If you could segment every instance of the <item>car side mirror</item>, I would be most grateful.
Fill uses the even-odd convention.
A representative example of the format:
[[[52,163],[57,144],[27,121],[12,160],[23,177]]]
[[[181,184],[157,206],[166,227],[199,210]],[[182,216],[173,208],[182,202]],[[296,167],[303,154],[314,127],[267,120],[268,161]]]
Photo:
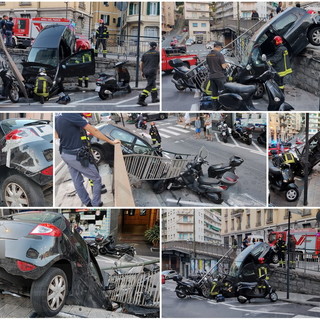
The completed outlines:
[[[267,61],[267,56],[264,54],[262,54],[262,61],[265,61],[263,62]]]

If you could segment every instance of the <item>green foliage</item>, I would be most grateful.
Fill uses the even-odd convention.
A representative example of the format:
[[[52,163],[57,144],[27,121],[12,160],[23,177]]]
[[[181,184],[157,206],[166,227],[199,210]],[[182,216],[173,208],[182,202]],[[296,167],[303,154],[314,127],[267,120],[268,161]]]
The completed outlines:
[[[145,231],[145,236],[146,240],[152,243],[158,243],[160,240],[160,229],[159,225],[154,225],[153,227]]]

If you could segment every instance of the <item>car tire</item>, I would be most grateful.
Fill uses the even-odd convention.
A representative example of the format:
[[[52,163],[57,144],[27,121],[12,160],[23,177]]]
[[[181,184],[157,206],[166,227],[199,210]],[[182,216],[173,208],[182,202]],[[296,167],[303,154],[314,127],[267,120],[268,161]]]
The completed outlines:
[[[163,120],[167,117],[163,114],[160,114],[159,117],[160,120]]]
[[[299,197],[299,190],[295,188],[291,188],[285,192],[285,197],[288,202],[292,202],[296,201]]]
[[[8,94],[10,100],[14,103],[18,103],[19,101],[19,88],[14,84],[13,83],[9,89]]]
[[[100,91],[98,94],[100,99],[102,100],[106,100],[109,96],[109,94],[105,94],[105,93]]]
[[[56,267],[52,267],[41,277],[33,282],[31,286],[30,296],[32,305],[35,311],[39,316],[44,317],[52,317],[56,315],[60,312],[64,305],[66,301],[68,294],[68,281],[66,275],[64,271]],[[50,294],[56,293],[52,299],[50,299]]]
[[[104,159],[104,156],[102,151],[99,147],[95,146],[91,146],[93,147],[91,148],[94,159],[96,163],[96,164],[100,164]]]
[[[308,39],[311,44],[316,46],[320,46],[320,26],[318,26],[311,28],[308,32]]]
[[[2,187],[2,199],[8,207],[30,207],[45,206],[45,200],[43,192],[40,186],[34,182],[27,178],[19,174],[15,174],[11,175],[4,180]]]

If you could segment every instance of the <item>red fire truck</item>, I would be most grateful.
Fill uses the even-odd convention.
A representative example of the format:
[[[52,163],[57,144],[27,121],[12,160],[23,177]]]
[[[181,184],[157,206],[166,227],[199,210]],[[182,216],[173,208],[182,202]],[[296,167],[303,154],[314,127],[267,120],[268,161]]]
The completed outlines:
[[[179,49],[171,48],[165,48],[167,49],[162,49],[162,58],[161,56],[162,62],[162,69],[165,73],[169,74],[173,71],[173,67],[169,66],[169,61],[173,59],[180,59],[184,62],[187,67],[189,67],[193,65],[197,65],[198,59],[197,55],[193,54],[188,54],[182,53]]]
[[[304,229],[299,229],[295,230],[295,229],[290,230],[290,234],[293,235],[296,241],[296,252],[304,259],[309,259],[314,258],[320,255],[320,234],[319,230],[311,228]],[[269,244],[274,247],[280,235],[282,235],[283,240],[287,241],[287,237],[288,231],[280,231],[278,232],[271,232],[268,237]]]
[[[45,26],[54,24],[58,24],[69,25],[71,20],[63,18],[47,18],[39,17],[37,18],[13,18],[14,25],[13,32],[14,32],[13,39],[13,45],[25,48],[30,46],[39,33]]]

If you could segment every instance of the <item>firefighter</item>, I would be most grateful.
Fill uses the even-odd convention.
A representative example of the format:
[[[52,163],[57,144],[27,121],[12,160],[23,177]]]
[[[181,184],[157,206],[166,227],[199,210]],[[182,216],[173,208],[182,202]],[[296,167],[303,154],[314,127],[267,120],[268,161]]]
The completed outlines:
[[[96,31],[96,43],[94,52],[96,57],[98,56],[98,53],[100,44],[102,44],[103,48],[103,56],[105,59],[107,52],[107,39],[109,38],[109,34],[107,26],[104,23],[103,19],[100,19],[99,22],[99,26]]]
[[[90,45],[88,41],[81,39],[77,39],[76,42],[76,52],[78,52],[82,50],[86,50],[90,49]],[[78,86],[81,87],[82,87],[83,81],[84,79],[85,88],[88,88],[89,81],[89,77],[87,75],[85,76],[80,76],[78,79]],[[89,52],[82,55],[81,60],[77,60],[76,63],[82,63],[91,62],[91,56],[90,52]]]
[[[153,145],[157,146],[155,147],[160,147],[161,145],[161,137],[155,124],[155,122],[151,122],[151,126],[149,132],[150,135],[152,140]]]
[[[289,263],[289,268],[291,269],[295,269],[296,265],[296,251],[295,253],[296,247],[296,240],[294,236],[292,235],[290,235],[290,238],[288,244]]]
[[[285,254],[287,249],[286,242],[282,239],[282,235],[280,235],[276,243],[276,248],[278,253],[279,263],[279,267],[281,267],[285,268]]]
[[[147,81],[147,85],[144,90],[140,93],[138,102],[136,103],[142,106],[147,106],[145,100],[151,92],[152,103],[156,103],[159,102],[158,95],[158,90],[156,87],[156,78],[159,67],[160,60],[159,51],[156,50],[158,44],[154,42],[150,42],[150,50],[143,54],[141,61],[140,68],[143,77],[146,77]]]
[[[53,83],[50,77],[48,75],[47,77],[46,71],[45,69],[41,67],[36,78],[34,90],[34,94],[40,98],[40,103],[43,104],[44,104],[45,98],[46,100],[49,96],[49,93]]]
[[[279,76],[275,79],[278,85],[282,92],[284,92],[284,77],[288,75],[293,72],[292,70],[287,48],[283,45],[283,41],[282,37],[278,36],[275,36],[273,40],[274,43],[276,47],[276,50],[274,54],[269,60],[271,64],[274,68]]]
[[[266,285],[265,280],[269,280],[269,276],[268,275],[269,271],[267,265],[265,262],[264,258],[258,258],[257,275],[258,278],[257,283],[257,287],[261,293],[262,292],[265,290],[266,290]]]

